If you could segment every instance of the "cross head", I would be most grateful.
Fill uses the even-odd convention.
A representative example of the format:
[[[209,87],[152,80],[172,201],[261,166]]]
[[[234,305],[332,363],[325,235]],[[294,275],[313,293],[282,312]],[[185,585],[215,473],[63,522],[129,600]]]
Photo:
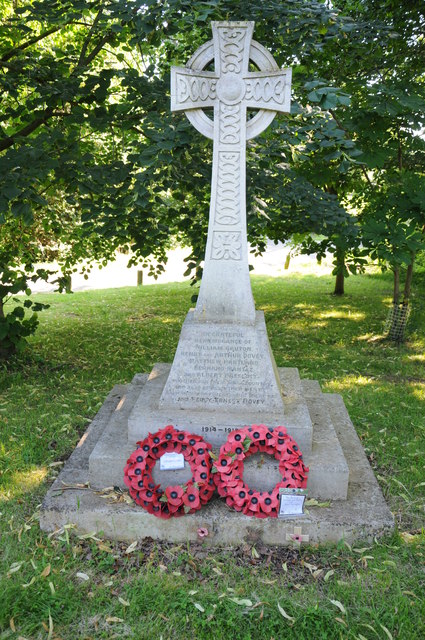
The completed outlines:
[[[252,40],[254,22],[212,22],[213,39],[199,48],[191,58],[185,68],[173,67],[171,71],[171,111],[184,111],[192,125],[202,134],[213,140],[213,162],[209,224],[203,276],[194,316],[198,320],[253,324],[255,320],[255,308],[249,277],[246,219],[245,173],[246,169],[246,141],[258,135],[271,123],[277,112],[290,112],[291,69],[279,69],[270,53],[260,44]],[[247,121],[247,109],[254,109],[258,112]],[[209,118],[204,109],[213,109],[213,119]],[[205,71],[213,60],[215,71]],[[249,70],[250,59],[257,70]]]

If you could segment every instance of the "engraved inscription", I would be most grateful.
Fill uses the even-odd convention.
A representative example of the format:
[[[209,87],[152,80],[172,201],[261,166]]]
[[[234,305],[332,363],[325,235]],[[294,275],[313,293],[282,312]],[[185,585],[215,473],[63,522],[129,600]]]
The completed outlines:
[[[269,77],[267,78],[248,78],[245,80],[246,86],[246,92],[245,97],[247,100],[251,100],[268,103],[272,102],[282,106],[285,101],[285,85],[284,78],[280,77]]]
[[[178,103],[182,104],[187,101],[196,102],[200,101],[213,100],[216,98],[216,88],[217,80],[208,78],[178,74],[176,79],[177,85],[177,99]]]
[[[219,152],[219,158],[215,220],[216,224],[229,225],[237,224],[240,220],[240,211],[239,207],[240,193],[240,153]]]
[[[254,335],[249,337],[237,331],[217,331],[216,335],[209,335],[207,341],[200,335],[194,338],[190,345],[185,345],[180,354],[180,358],[186,363],[185,370],[179,372],[179,388],[176,398],[177,403],[189,403],[202,404],[212,407],[262,407],[266,405],[267,399],[261,375],[259,375],[258,366],[261,356],[257,342]]]
[[[239,104],[233,105],[227,105],[220,102],[220,115],[219,120],[220,142],[226,144],[235,144],[239,142],[241,129],[241,109]]]
[[[243,57],[246,34],[246,29],[242,28],[238,28],[218,27],[219,39],[220,65],[222,73],[240,73],[242,70]]]
[[[212,246],[211,259],[218,260],[241,260],[242,256],[241,253],[242,245],[240,232],[223,232],[215,231],[213,234],[213,241]]]

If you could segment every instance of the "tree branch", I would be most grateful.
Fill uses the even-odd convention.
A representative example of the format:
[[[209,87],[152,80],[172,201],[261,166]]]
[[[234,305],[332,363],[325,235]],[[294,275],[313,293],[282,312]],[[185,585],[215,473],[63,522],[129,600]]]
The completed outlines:
[[[86,53],[90,42],[96,27],[99,22],[102,15],[104,8],[102,4],[92,24],[88,34],[83,43],[77,65],[77,67],[85,66],[87,62],[85,59]]]
[[[64,24],[59,26],[53,27],[30,39],[15,48],[10,50],[3,55],[0,60],[3,62],[7,62],[8,60],[27,48],[32,45],[35,44],[46,37],[60,30],[64,26],[69,23]]]
[[[54,113],[54,109],[49,107],[44,112],[40,117],[36,118],[29,124],[24,127],[11,136],[9,136],[1,140],[0,141],[0,152],[5,150],[12,146],[15,142],[17,138],[21,137],[25,137],[29,135],[48,120]]]

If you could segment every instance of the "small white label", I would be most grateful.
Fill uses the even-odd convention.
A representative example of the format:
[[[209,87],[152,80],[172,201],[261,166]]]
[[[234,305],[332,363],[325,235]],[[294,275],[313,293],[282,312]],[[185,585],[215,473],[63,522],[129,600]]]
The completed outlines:
[[[282,517],[304,515],[304,505],[306,497],[306,490],[302,489],[280,489],[280,500],[278,517]]]
[[[184,468],[185,459],[183,454],[171,452],[167,452],[160,457],[160,470],[176,470]]]

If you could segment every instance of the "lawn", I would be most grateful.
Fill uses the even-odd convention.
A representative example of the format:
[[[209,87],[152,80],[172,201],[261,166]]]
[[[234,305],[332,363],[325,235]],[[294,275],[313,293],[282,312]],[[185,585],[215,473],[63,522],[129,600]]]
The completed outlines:
[[[134,546],[109,542],[98,535],[80,537],[71,527],[51,535],[39,531],[38,510],[44,494],[114,384],[129,382],[136,372],[148,372],[155,362],[171,362],[193,291],[186,283],[35,296],[52,306],[40,315],[40,327],[24,352],[0,370],[0,638],[65,640],[109,638],[166,639],[298,639],[339,638],[407,640],[425,637],[425,537],[424,533],[425,499],[425,305],[417,294],[405,345],[398,346],[380,339],[391,298],[391,278],[373,274],[348,278],[346,296],[332,297],[332,278],[296,275],[283,278],[254,277],[253,288],[257,308],[265,311],[270,340],[278,366],[298,367],[302,377],[318,379],[324,391],[341,393],[398,525],[394,536],[348,545],[342,540],[337,546],[290,548],[240,546],[233,549],[211,549],[202,542],[190,545],[159,544],[147,539]]]

